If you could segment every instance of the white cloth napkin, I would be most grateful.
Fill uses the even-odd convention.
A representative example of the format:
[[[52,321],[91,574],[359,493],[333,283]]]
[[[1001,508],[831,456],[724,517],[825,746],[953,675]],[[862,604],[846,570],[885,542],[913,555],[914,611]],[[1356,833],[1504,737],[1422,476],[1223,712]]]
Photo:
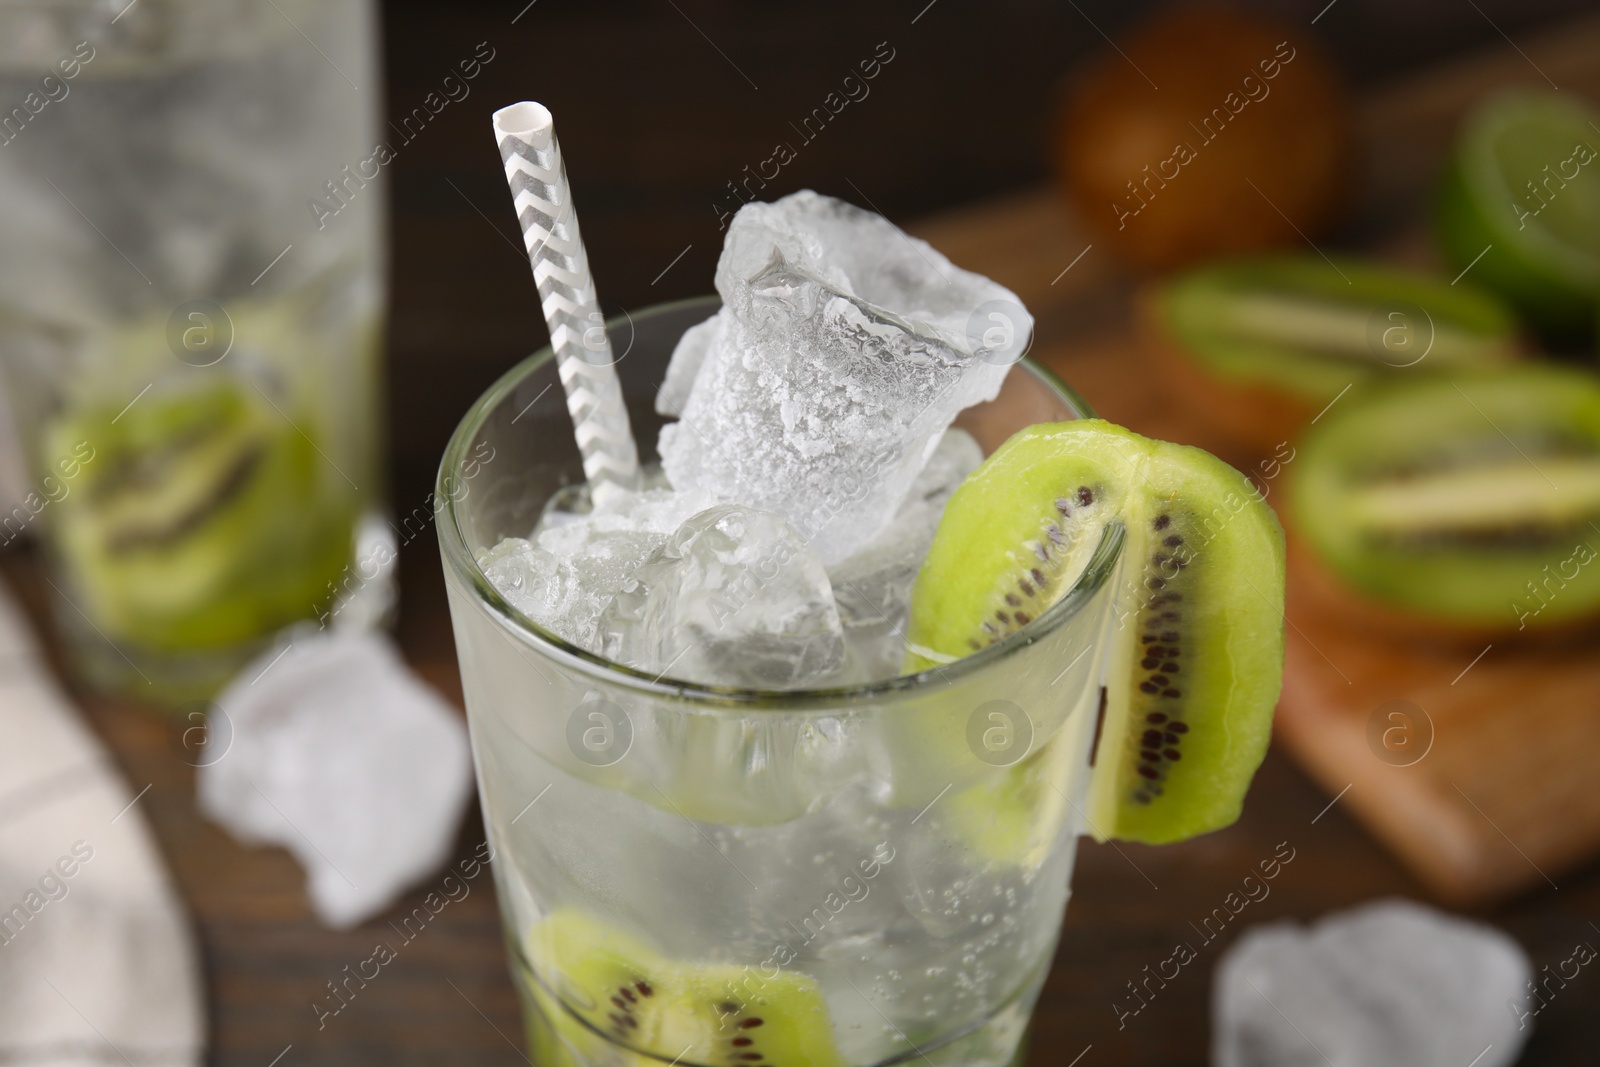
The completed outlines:
[[[203,1062],[204,1012],[198,961],[186,920],[131,790],[49,674],[24,621],[0,583],[0,1064],[28,1067],[96,1067],[129,1061],[143,1067],[186,1067]]]

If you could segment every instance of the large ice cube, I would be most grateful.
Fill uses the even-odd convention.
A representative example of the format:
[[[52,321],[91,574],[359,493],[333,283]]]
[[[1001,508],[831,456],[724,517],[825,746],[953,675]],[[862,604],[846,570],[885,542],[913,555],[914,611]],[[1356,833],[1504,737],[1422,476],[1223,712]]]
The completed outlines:
[[[1515,1061],[1539,1002],[1529,993],[1531,969],[1522,947],[1502,932],[1405,901],[1391,900],[1371,904],[1326,918],[1308,930],[1287,922],[1250,929],[1223,957],[1215,977],[1213,1063],[1225,1067],[1319,1067],[1323,1064],[1402,1064],[1413,1067],[1502,1067]]]
[[[640,669],[709,684],[766,688],[791,688],[823,684],[844,664],[844,639],[829,580],[821,562],[780,516],[736,505],[718,505],[691,518],[624,584],[598,621],[601,647],[605,656]]]
[[[961,409],[996,396],[1006,372],[1031,331],[1032,320],[1014,293],[980,276],[958,269],[925,243],[909,237],[880,216],[806,190],[770,204],[748,203],[731,223],[715,281],[726,306],[711,337],[677,423],[663,428],[659,452],[673,486],[706,488],[720,499],[783,515],[826,563],[839,563],[863,547],[888,524],[941,434]],[[697,345],[684,348],[676,381],[688,375]]]
[[[904,658],[906,625],[910,617],[911,589],[951,494],[984,459],[982,449],[969,433],[952,426],[943,436],[890,524],[859,552],[828,570],[847,643],[854,681],[868,681],[898,675]]]
[[[708,493],[697,491],[678,493],[665,489],[652,489],[608,499],[606,505],[586,514],[564,514],[537,533],[534,541],[509,537],[490,552],[481,565],[487,578],[513,606],[535,621],[573,644],[598,653],[595,626],[600,612],[633,572],[661,547],[684,520],[714,502]]]
[[[675,347],[663,381],[657,393],[655,408],[659,414],[676,418],[681,416],[695,381],[711,348],[719,342],[726,319],[726,310],[719,310],[716,314],[685,331]]]

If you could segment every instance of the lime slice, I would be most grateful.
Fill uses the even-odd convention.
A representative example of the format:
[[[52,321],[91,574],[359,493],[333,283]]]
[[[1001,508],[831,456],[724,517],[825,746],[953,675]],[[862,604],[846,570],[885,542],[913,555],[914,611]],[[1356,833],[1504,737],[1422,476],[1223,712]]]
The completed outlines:
[[[1566,95],[1517,91],[1494,98],[1468,117],[1440,190],[1437,224],[1441,244],[1458,271],[1470,269],[1472,281],[1500,292],[1548,336],[1565,339],[1583,337],[1594,329],[1596,304],[1600,299],[1600,114]]]

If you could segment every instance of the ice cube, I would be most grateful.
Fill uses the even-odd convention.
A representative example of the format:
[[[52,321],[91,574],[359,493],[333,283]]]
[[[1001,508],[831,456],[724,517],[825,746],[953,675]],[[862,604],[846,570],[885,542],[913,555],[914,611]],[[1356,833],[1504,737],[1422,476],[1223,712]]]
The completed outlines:
[[[707,488],[721,500],[781,514],[828,564],[841,562],[862,548],[888,524],[945,428],[961,409],[996,396],[1015,353],[989,336],[996,332],[1024,344],[1033,322],[1015,295],[985,278],[956,268],[927,244],[909,237],[878,215],[805,190],[771,204],[748,203],[731,223],[715,281],[726,307],[677,422],[662,429],[659,452],[673,486]]]
[[[737,505],[717,505],[690,518],[626,583],[603,613],[599,626],[603,655],[641,669],[707,684],[765,688],[791,688],[823,684],[844,665],[844,639],[827,574],[821,562],[781,516]]]
[[[567,641],[591,651],[598,651],[595,628],[600,612],[633,572],[661,547],[684,520],[714,502],[708,493],[697,491],[677,493],[667,489],[653,489],[611,497],[604,506],[583,514],[567,512],[552,513],[533,541],[512,537],[498,544],[481,562],[485,576],[516,609]]]
[[[953,427],[946,431],[891,522],[869,544],[846,560],[828,569],[852,664],[852,681],[869,681],[898,675],[904,658],[906,625],[909,619],[912,586],[938,526],[946,502],[957,487],[984,459],[981,447],[966,431]]]
[[[388,638],[368,631],[295,631],[288,649],[268,651],[245,668],[209,711],[211,737],[225,725],[228,745],[199,768],[197,795],[201,810],[246,844],[279,844],[291,850],[307,872],[309,896],[321,920],[334,927],[347,928],[383,910],[405,889],[446,863],[473,787],[466,729],[458,713],[407,669]]]
[[[693,385],[709,351],[719,340],[725,321],[725,311],[719,312],[685,331],[675,347],[663,381],[658,391],[655,406],[659,414],[675,418],[681,416]]]
[[[1325,1064],[1404,1064],[1408,1067],[1503,1067],[1514,1062],[1531,1028],[1530,964],[1520,945],[1502,932],[1405,901],[1381,901],[1328,917],[1308,929],[1293,923],[1278,923],[1249,930],[1219,963],[1214,990],[1214,1063],[1222,1067],[1321,1067]]]

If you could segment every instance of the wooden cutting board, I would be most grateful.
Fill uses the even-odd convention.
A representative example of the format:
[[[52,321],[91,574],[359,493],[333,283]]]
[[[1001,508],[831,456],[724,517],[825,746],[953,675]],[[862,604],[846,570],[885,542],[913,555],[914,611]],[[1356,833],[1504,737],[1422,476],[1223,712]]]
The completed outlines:
[[[1298,553],[1291,548],[1286,677],[1275,739],[1320,783],[1396,853],[1440,898],[1459,905],[1477,905],[1533,887],[1557,886],[1562,875],[1600,850],[1600,641],[1553,647],[1423,647],[1367,633],[1310,600]],[[1016,290],[1039,319],[1032,356],[1061,373],[1106,417],[1148,434],[1209,448],[1249,473],[1262,458],[1239,450],[1164,386],[1133,338],[1130,304],[1138,282],[1093,245],[1054,191],[1041,189],[924,224],[915,231],[967,268],[984,273]],[[1600,101],[1599,16],[1477,56],[1363,100],[1357,117],[1365,158],[1354,218],[1342,248],[1420,267],[1437,267],[1425,229],[1426,200],[1462,115],[1489,90],[1515,85],[1575,92]]]

